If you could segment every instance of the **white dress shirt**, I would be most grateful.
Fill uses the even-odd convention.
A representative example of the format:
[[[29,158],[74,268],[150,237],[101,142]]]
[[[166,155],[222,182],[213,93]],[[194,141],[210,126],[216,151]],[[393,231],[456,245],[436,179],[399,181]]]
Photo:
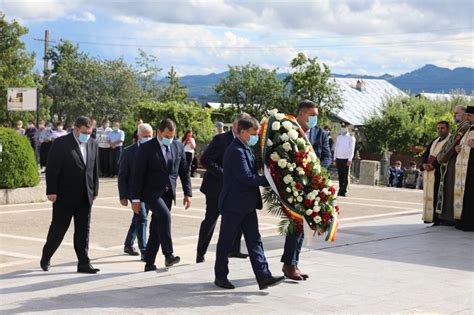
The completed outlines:
[[[87,165],[87,142],[83,142],[82,144],[73,132],[73,135],[77,142],[82,155],[84,164]]]
[[[337,159],[347,159],[348,161],[352,161],[354,155],[355,145],[356,140],[355,139],[348,131],[345,135],[341,134],[336,138],[334,153],[334,160]]]

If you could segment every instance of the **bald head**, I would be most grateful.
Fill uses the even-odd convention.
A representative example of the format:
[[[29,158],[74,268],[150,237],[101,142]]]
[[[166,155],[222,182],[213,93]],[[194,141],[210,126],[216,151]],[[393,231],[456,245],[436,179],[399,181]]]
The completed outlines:
[[[463,122],[464,115],[466,112],[466,107],[461,105],[456,105],[458,106],[455,106],[453,114],[455,122],[459,124],[462,120]]]

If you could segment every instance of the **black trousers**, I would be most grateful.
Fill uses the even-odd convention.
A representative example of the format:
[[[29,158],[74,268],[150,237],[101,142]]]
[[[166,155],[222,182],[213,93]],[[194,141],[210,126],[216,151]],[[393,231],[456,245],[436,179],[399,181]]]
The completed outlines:
[[[52,144],[52,142],[45,142],[40,145],[40,166],[42,167],[46,167],[48,157]]]
[[[187,168],[190,173],[191,171],[191,169],[193,157],[194,154],[191,152],[185,152],[185,155],[187,164]]]
[[[110,162],[110,153],[111,149],[109,148],[100,148],[99,146],[99,165],[100,175],[103,176],[109,176],[111,175]]]
[[[74,220],[74,247],[78,260],[78,265],[86,265],[90,263],[90,260],[88,256],[88,250],[90,226],[91,208],[87,201],[78,206],[72,206],[60,205],[56,203],[53,204],[53,215],[51,224],[48,232],[46,244],[43,246],[42,260],[46,262],[50,260],[60,245],[70,225],[72,217]]]
[[[150,209],[152,213],[150,226],[149,229],[149,238],[147,244],[145,258],[146,265],[153,265],[155,262],[160,245],[161,245],[163,255],[167,256],[173,253],[173,249],[171,233],[171,210],[173,198],[171,189],[157,200],[146,204],[146,208]]]
[[[349,166],[347,165],[348,159],[336,159],[336,165],[338,173],[339,185],[339,194],[343,195],[347,193],[348,180],[349,172]]]
[[[218,196],[206,195],[206,210],[205,217],[201,224],[199,232],[199,237],[197,247],[197,256],[204,256],[206,253],[214,232],[217,221],[220,214],[218,207]],[[242,231],[243,230],[239,229],[229,253],[240,253]]]
[[[109,149],[109,170],[110,176],[114,176],[118,175],[118,170],[119,166],[120,156],[122,152],[122,146],[118,147]]]

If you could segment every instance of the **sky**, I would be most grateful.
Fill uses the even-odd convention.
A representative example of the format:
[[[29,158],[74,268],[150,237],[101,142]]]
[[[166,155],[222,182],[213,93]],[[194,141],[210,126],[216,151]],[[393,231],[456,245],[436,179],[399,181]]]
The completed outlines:
[[[37,57],[37,70],[42,70],[43,42],[37,40],[44,38],[44,31],[49,29],[52,46],[63,38],[79,44],[80,49],[95,57],[106,59],[123,58],[130,63],[135,63],[139,48],[157,57],[164,74],[173,64],[179,75],[218,73],[226,70],[228,65],[243,65],[250,62],[270,69],[278,68],[280,72],[288,71],[290,62],[300,51],[329,65],[332,72],[342,74],[349,73],[379,75],[386,73],[397,75],[405,73],[429,64],[450,68],[461,67],[474,67],[474,1],[470,0],[293,0],[144,0],[140,1],[108,0],[0,0],[0,9],[9,20],[16,20],[29,29],[29,34],[23,37],[28,51],[35,52]]]

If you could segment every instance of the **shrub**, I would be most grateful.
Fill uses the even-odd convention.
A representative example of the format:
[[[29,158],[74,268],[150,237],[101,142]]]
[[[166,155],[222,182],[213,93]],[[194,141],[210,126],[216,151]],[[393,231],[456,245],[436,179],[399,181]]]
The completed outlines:
[[[36,186],[40,181],[36,163],[35,154],[27,137],[18,134],[13,130],[5,128],[0,128],[0,144],[2,144],[2,153],[0,153],[0,188],[8,188],[29,187]]]

